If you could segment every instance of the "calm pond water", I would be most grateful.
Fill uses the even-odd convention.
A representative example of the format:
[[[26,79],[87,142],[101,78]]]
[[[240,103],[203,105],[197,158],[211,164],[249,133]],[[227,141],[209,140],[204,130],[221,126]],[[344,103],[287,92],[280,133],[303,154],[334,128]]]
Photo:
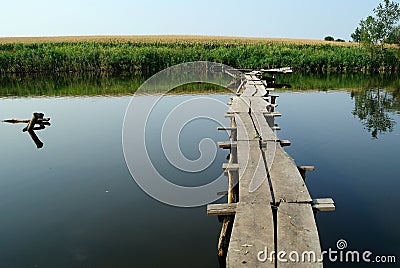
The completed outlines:
[[[56,98],[16,97],[0,98],[0,119],[17,118],[26,119],[35,111],[41,111],[51,118],[52,125],[36,133],[45,146],[38,150],[28,134],[21,131],[24,125],[0,123],[2,146],[0,157],[0,267],[218,267],[216,248],[220,227],[216,218],[206,216],[206,206],[195,208],[178,208],[160,203],[143,192],[131,177],[124,160],[121,138],[124,113],[131,97],[60,97]],[[396,255],[400,252],[399,205],[400,110],[398,89],[378,90],[371,86],[371,90],[359,89],[351,91],[279,91],[278,110],[284,115],[277,120],[280,127],[279,137],[291,140],[292,146],[286,149],[299,165],[315,165],[316,171],[307,173],[307,184],[313,198],[332,197],[337,205],[334,213],[317,213],[317,222],[323,249],[336,249],[338,239],[346,239],[349,249],[362,251],[369,250],[378,255]],[[173,181],[183,185],[201,185],[221,175],[221,166],[228,152],[219,149],[215,161],[203,173],[192,176],[169,167],[167,159],[163,156],[160,138],[161,124],[170,110],[180,103],[204,96],[200,94],[166,96],[154,115],[154,119],[149,127],[152,131],[149,137],[149,154],[158,169]],[[191,159],[199,157],[198,143],[204,138],[210,138],[215,142],[229,140],[226,133],[216,131],[217,124],[213,121],[199,119],[191,122],[183,129],[180,142],[184,155]],[[231,95],[224,93],[205,95],[226,103]],[[347,267],[342,263],[326,263],[326,267]],[[214,117],[228,125],[228,121],[218,112]],[[155,96],[140,96],[144,101]],[[11,90],[3,85],[3,92]]]

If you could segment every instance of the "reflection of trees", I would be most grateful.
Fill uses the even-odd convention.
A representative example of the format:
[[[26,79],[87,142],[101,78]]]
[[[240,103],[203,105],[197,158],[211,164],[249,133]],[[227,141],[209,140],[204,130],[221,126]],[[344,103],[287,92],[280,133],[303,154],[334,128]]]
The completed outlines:
[[[359,118],[369,132],[371,132],[373,138],[377,138],[379,133],[389,132],[393,131],[393,129],[395,122],[391,115],[396,112],[399,113],[400,109],[400,95],[398,91],[387,91],[379,89],[366,89],[368,90],[352,91],[351,97],[355,99],[355,107],[352,113]]]

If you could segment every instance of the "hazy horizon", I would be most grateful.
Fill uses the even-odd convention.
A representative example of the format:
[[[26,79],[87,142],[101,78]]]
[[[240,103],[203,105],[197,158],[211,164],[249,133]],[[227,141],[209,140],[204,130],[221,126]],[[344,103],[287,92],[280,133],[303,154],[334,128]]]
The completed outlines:
[[[377,0],[365,1],[361,0],[347,1],[343,0],[331,1],[310,0],[306,1],[297,1],[283,0],[278,2],[257,0],[246,3],[237,0],[227,1],[213,1],[209,0],[195,1],[172,0],[167,2],[161,1],[134,1],[122,0],[110,1],[100,0],[96,1],[90,0],[82,2],[77,0],[63,1],[37,0],[39,1],[17,0],[3,3],[2,8],[3,13],[0,18],[0,22],[3,26],[0,30],[0,37],[40,37],[63,36],[111,36],[154,35],[178,35],[279,38],[303,39],[320,40],[329,35],[343,39],[348,40],[361,19],[371,14],[373,9],[382,1]]]

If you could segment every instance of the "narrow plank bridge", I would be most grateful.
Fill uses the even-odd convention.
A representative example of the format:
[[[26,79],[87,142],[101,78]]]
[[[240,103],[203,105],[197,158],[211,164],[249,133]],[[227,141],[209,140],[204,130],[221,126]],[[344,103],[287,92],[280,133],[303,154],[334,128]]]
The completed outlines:
[[[218,129],[232,132],[230,141],[219,143],[219,147],[230,150],[229,161],[222,166],[228,177],[228,204],[210,204],[207,208],[208,215],[218,216],[223,225],[218,244],[218,254],[220,261],[220,266],[233,267],[322,267],[320,241],[314,215],[315,211],[330,211],[336,209],[331,198],[313,200],[310,195],[305,183],[305,175],[307,170],[314,170],[313,166],[297,166],[292,158],[286,153],[282,147],[290,145],[290,141],[280,140],[275,133],[279,128],[275,123],[275,118],[282,115],[275,111],[277,95],[271,94],[274,89],[274,74],[291,72],[290,68],[276,69],[247,72],[242,79],[236,95],[230,99],[230,108],[225,116],[231,119],[231,126]],[[268,73],[273,76],[271,82],[261,79],[264,73]]]

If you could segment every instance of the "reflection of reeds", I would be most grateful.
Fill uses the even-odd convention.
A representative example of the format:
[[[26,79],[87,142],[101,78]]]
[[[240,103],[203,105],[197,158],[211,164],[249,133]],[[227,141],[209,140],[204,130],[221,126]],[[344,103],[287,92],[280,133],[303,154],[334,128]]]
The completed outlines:
[[[2,76],[0,80],[0,97],[54,96],[101,96],[108,95],[112,96],[123,95],[133,95],[146,79],[140,76],[113,76],[102,73],[87,72],[82,74],[74,73],[50,75],[41,74],[29,75],[12,75]],[[290,75],[277,76],[277,83],[291,84],[292,88],[282,90],[319,90],[342,89],[351,89],[352,91],[376,88],[385,88],[393,91],[400,92],[399,76],[395,74],[384,74],[376,75],[359,73],[355,74],[350,73],[338,74],[329,73],[317,74],[310,73],[306,74],[298,73],[294,73]],[[181,86],[169,92],[169,94],[182,94],[217,93],[232,92],[227,89],[215,85],[200,83],[194,83]],[[143,93],[155,94],[165,92],[163,89],[152,88],[152,89]],[[219,81],[228,84],[228,80],[224,81]]]
[[[76,72],[89,71],[126,72],[138,71],[144,73],[153,73],[175,64],[186,62],[203,60],[223,63],[238,68],[268,68],[286,66],[291,66],[297,69],[314,71],[327,70],[341,71],[356,70],[360,71],[379,70],[394,71],[400,69],[400,53],[398,48],[389,46],[378,55],[373,54],[367,49],[356,44],[305,40],[214,37],[172,36],[151,36],[147,37],[69,37],[47,38],[6,38],[0,39],[0,72],[23,72],[27,73],[38,72]]]
[[[283,76],[277,76],[277,83],[285,83],[290,84],[293,88],[287,90],[324,90],[339,89],[363,90],[374,88],[383,88],[393,90],[400,90],[400,78],[398,74],[375,74],[353,73],[340,73],[342,74],[334,73],[292,73],[294,74]]]

